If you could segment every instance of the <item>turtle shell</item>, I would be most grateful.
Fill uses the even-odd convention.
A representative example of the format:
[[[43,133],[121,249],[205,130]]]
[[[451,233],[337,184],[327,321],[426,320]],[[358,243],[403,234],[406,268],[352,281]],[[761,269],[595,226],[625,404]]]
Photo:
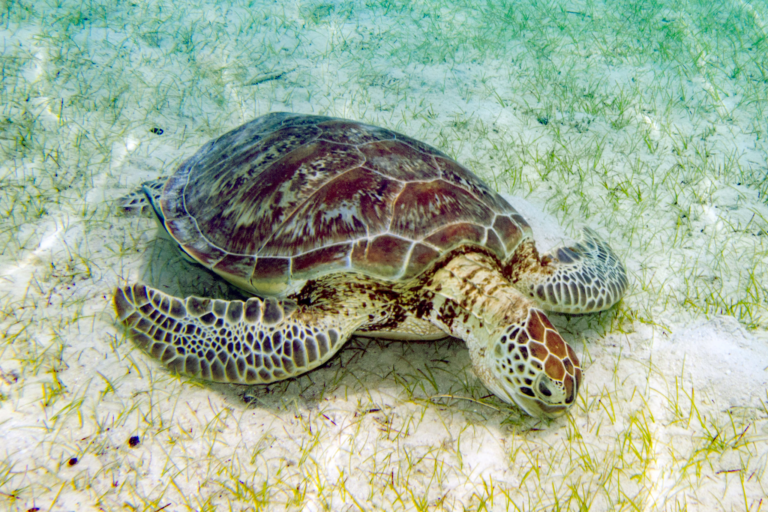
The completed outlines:
[[[524,219],[502,198],[466,168],[433,147],[389,130],[345,119],[274,112],[243,125],[204,145],[198,152],[180,166],[165,185],[160,202],[167,229],[187,254],[243,289],[262,295],[284,295],[300,290],[306,281],[337,272],[359,273],[388,282],[410,279],[420,274],[444,254],[466,244],[482,245],[506,262],[531,229]]]

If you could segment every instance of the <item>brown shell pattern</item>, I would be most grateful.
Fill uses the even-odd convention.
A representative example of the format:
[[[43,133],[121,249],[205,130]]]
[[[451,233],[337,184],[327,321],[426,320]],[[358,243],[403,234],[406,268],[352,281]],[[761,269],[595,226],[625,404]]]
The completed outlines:
[[[335,272],[356,272],[387,281],[407,280],[421,273],[443,254],[464,244],[484,245],[505,262],[531,228],[511,206],[471,172],[435,148],[395,132],[349,120],[275,112],[245,124],[205,145],[176,171],[165,186],[161,204],[169,231],[187,253],[223,276],[249,286],[257,293],[275,294],[290,287],[292,281],[313,279]]]

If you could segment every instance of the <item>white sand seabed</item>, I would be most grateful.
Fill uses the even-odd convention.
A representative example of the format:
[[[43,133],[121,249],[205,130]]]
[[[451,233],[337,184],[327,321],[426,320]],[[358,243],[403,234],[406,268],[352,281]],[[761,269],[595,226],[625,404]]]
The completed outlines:
[[[597,510],[765,510],[768,505],[768,108],[768,8],[757,2],[451,2],[231,2],[205,5],[181,1],[96,2],[0,0],[0,151],[0,509],[7,510]],[[211,384],[172,375],[127,340],[112,310],[111,295],[117,284],[141,280],[174,294],[231,297],[234,291],[208,273],[183,262],[151,219],[116,216],[113,201],[145,180],[165,175],[207,140],[261,114],[278,110],[349,117],[394,129],[439,147],[476,172],[512,201],[532,224],[542,250],[579,237],[580,226],[593,227],[626,262],[632,286],[621,304],[600,315],[550,317],[581,357],[586,381],[570,414],[552,422],[536,420],[491,396],[474,375],[464,343],[453,339],[413,343],[355,338],[329,364],[307,375],[269,386],[242,387]]]

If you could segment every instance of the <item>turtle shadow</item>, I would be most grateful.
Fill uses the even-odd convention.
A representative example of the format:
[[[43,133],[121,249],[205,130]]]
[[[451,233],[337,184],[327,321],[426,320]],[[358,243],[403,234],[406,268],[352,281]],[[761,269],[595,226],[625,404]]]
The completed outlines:
[[[243,292],[232,286],[212,271],[199,264],[190,262],[183,257],[176,244],[164,230],[158,228],[156,239],[148,245],[145,258],[140,269],[139,281],[151,286],[171,295],[181,298],[192,296],[207,297],[226,300],[243,300],[250,297]]]
[[[385,411],[403,412],[424,407],[440,415],[460,415],[466,423],[487,426],[493,425],[522,432],[535,431],[548,427],[553,421],[530,417],[517,407],[503,402],[490,392],[474,374],[468,352],[462,340],[451,337],[434,340],[396,340],[353,336],[332,359],[314,370],[292,378],[267,384],[243,385],[215,383],[193,379],[212,391],[234,408],[248,410],[254,409],[276,413],[314,411],[321,415],[326,410],[345,411],[354,417]]]

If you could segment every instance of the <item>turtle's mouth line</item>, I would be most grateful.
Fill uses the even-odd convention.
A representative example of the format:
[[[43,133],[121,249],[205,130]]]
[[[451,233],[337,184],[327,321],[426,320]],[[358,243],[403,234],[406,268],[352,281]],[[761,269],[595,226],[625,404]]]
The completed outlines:
[[[528,414],[534,417],[545,417],[550,419],[554,419],[562,415],[569,409],[569,405],[549,405],[538,399],[525,396],[516,396],[508,392],[507,395],[512,400],[510,401],[522,409]]]

